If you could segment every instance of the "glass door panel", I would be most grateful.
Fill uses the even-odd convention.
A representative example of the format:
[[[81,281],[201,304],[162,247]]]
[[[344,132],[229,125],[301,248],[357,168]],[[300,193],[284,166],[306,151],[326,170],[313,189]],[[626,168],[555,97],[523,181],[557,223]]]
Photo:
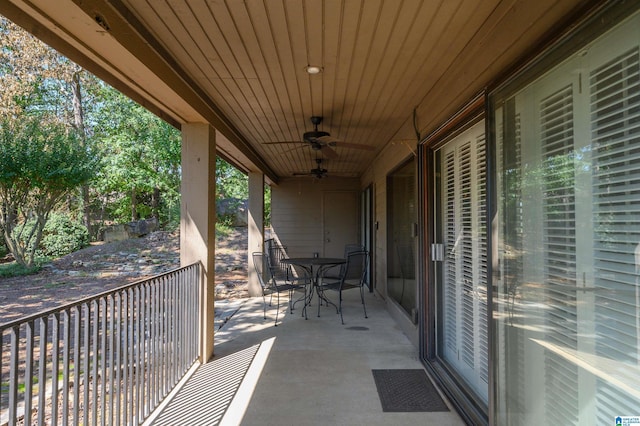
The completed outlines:
[[[417,286],[415,266],[415,258],[417,241],[416,228],[417,216],[416,193],[416,172],[415,159],[411,160],[389,175],[387,181],[388,223],[387,246],[387,271],[388,295],[400,305],[413,319],[417,309]]]
[[[636,14],[624,24],[574,54],[537,79],[506,90],[504,96],[493,98],[496,136],[498,214],[496,219],[497,253],[494,292],[496,375],[496,424],[614,424],[616,416],[635,415],[640,403],[640,393],[636,384],[640,382],[640,289],[639,280],[640,248],[640,15]]]
[[[438,150],[435,156],[437,163],[434,168],[439,171],[437,194],[439,194],[436,222],[439,242],[443,245],[444,258],[437,267],[436,290],[439,300],[440,313],[437,324],[438,344],[438,355],[462,377],[484,403],[488,402],[488,336],[487,313],[487,243],[486,220],[486,158],[484,125],[484,121],[476,124]]]

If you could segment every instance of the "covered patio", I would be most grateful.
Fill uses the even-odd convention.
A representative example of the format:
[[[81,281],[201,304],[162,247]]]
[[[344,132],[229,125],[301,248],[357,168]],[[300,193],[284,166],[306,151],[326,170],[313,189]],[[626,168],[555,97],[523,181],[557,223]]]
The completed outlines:
[[[244,414],[228,423],[261,424],[541,424],[604,424],[618,415],[635,415],[640,395],[631,385],[640,378],[640,305],[637,184],[640,180],[638,138],[640,115],[640,12],[638,2],[562,0],[402,0],[219,0],[10,0],[0,2],[1,13],[182,131],[181,266],[198,265],[197,298],[183,300],[185,323],[194,338],[183,364],[197,370],[155,421],[159,425],[202,413],[204,422],[227,413]],[[372,310],[368,321],[349,308],[344,327],[330,312],[319,318],[286,315],[282,327],[261,319],[260,298],[248,301],[221,330],[216,327],[215,275],[215,157],[219,155],[249,176],[248,253],[250,295],[261,295],[250,255],[265,250],[265,184],[271,188],[271,236],[293,257],[339,257],[350,243],[362,244],[371,256],[367,294]],[[453,404],[449,413],[382,413],[371,374],[372,369],[425,368]],[[257,378],[247,410],[212,406],[224,395],[236,395],[235,387],[214,391],[217,363],[227,359],[242,378]],[[145,306],[144,297],[110,294],[105,302],[127,300]],[[264,355],[259,375],[242,358],[253,359]],[[601,359],[625,367],[607,369]],[[143,363],[148,354],[140,352],[132,358]],[[122,310],[107,310],[109,322]],[[157,342],[175,352],[161,335]],[[17,327],[11,341],[20,341]],[[157,313],[164,320],[176,315]]]
[[[412,344],[394,323],[385,307],[385,302],[373,294],[367,294],[365,299],[369,318],[364,319],[357,291],[345,292],[345,326],[341,325],[339,317],[333,308],[321,307],[321,316],[317,318],[315,299],[307,321],[297,308],[292,315],[285,310],[286,303],[281,301],[280,324],[274,328],[275,307],[268,308],[266,321],[262,315],[262,299],[256,298],[219,302],[219,329],[216,333],[216,354],[210,363],[199,366],[174,397],[167,399],[166,406],[147,422],[151,425],[205,425],[209,424],[278,425],[459,425],[464,424],[448,400],[449,412],[383,412],[372,374],[372,369],[423,369]]]

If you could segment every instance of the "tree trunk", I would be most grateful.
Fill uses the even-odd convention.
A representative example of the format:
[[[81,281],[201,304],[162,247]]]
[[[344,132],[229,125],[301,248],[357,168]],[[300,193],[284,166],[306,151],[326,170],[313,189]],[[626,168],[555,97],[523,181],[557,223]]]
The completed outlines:
[[[153,190],[151,203],[152,213],[153,217],[155,217],[159,222],[159,215],[160,193],[160,189],[156,186]]]
[[[134,186],[131,191],[131,215],[132,213],[131,220],[135,222],[138,218],[137,205],[137,200],[136,189]]]
[[[78,71],[73,74],[72,82],[73,102],[74,124],[80,136],[80,140],[83,146],[86,147],[86,135],[84,123],[84,119],[82,101],[80,71]],[[88,185],[84,184],[81,188],[83,219],[84,224],[91,236],[91,224],[89,204],[89,190]]]

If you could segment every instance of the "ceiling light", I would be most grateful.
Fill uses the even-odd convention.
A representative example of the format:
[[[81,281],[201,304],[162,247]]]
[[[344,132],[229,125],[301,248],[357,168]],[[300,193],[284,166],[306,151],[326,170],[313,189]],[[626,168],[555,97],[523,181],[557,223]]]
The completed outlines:
[[[310,65],[306,67],[306,69],[307,73],[313,75],[318,74],[322,71],[322,67]]]

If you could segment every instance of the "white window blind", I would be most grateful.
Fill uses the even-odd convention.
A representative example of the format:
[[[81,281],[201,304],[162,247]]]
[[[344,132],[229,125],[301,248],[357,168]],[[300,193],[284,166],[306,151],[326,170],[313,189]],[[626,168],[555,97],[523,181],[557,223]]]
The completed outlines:
[[[597,383],[597,409],[598,423],[602,424],[609,420],[612,413],[637,413],[640,406],[640,401],[629,396],[617,383],[632,383],[637,387],[640,382],[638,367],[640,363],[640,298],[638,252],[640,245],[640,76],[638,47],[591,71],[590,77],[592,134],[593,150],[593,216],[594,232],[593,241],[596,296],[596,354],[603,359],[621,363],[614,369],[618,382],[599,379]],[[631,366],[636,368],[625,368],[625,364]]]
[[[447,261],[444,266],[445,270],[443,307],[444,311],[443,327],[445,344],[447,350],[457,354],[458,346],[458,311],[457,307],[458,303],[458,289],[456,283],[458,262],[457,259],[457,251],[450,249],[456,246],[457,234],[456,212],[457,212],[456,204],[455,155],[455,151],[449,151],[445,156],[443,171],[445,204],[444,208],[445,232],[445,247],[447,247]]]
[[[577,350],[576,301],[576,284],[575,185],[573,87],[569,84],[541,101],[539,106],[540,140],[542,158],[543,212],[544,277],[547,291],[546,302],[548,306],[545,320],[548,324],[547,338],[549,342],[569,350]],[[578,418],[578,368],[575,364],[551,351],[545,353],[545,377],[549,390],[546,394],[545,407],[547,414],[547,421],[556,424],[570,424]]]
[[[487,216],[487,180],[486,153],[485,134],[476,136],[476,185],[477,213],[474,233],[476,234],[474,251],[477,255],[477,285],[475,289],[477,296],[476,300],[477,320],[474,325],[478,335],[478,348],[476,352],[480,378],[484,382],[488,383],[489,376],[488,371],[488,355],[489,351],[487,295],[487,273],[488,263],[487,228],[486,224]]]
[[[484,125],[481,121],[442,148],[442,205],[441,209],[446,256],[444,261],[442,287],[444,358],[472,387],[483,400],[488,401],[488,335],[487,312],[487,244],[486,221],[486,157]]]

